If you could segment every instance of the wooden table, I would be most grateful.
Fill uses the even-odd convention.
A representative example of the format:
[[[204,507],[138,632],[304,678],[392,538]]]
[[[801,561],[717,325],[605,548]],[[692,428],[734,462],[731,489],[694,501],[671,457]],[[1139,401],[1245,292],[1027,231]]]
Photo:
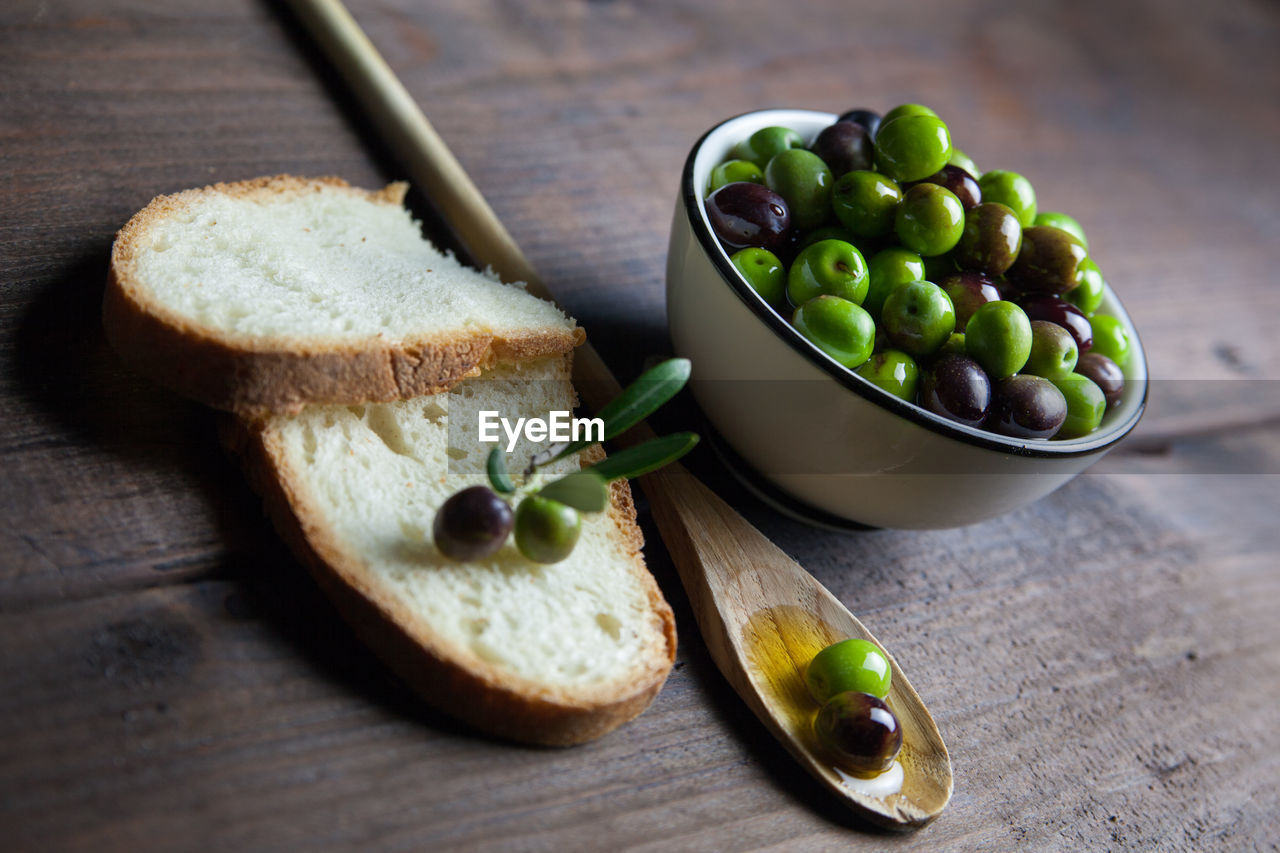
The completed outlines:
[[[710,664],[669,560],[646,517],[649,562],[676,611],[682,640],[676,669],[654,705],[638,720],[593,744],[556,752],[492,742],[424,709],[350,634],[261,516],[258,502],[216,447],[211,413],[125,372],[103,340],[98,313],[113,231],[156,193],[268,173],[335,174],[371,186],[400,176],[287,15],[271,3],[16,1],[0,9],[0,832],[5,850],[272,849],[1010,849],[1275,849],[1280,837],[1280,533],[1279,254],[1280,6],[1255,2],[902,3],[556,2],[352,2],[352,8],[551,286],[624,379],[667,348],[663,307],[664,252],[679,172],[689,146],[712,121],[752,108],[786,105],[835,110],[921,100],[942,110],[961,146],[982,164],[1032,175],[1044,207],[1072,212],[1088,227],[1095,256],[1139,323],[1155,377],[1147,417],[1119,451],[1053,496],[994,522],[952,531],[828,534],[788,521],[738,491],[709,453],[693,466],[853,609],[893,650],[936,715],[955,762],[955,798],[938,822],[911,836],[885,836],[846,816],[774,743]],[[429,234],[448,240],[419,198]],[[668,420],[698,423],[688,403]]]

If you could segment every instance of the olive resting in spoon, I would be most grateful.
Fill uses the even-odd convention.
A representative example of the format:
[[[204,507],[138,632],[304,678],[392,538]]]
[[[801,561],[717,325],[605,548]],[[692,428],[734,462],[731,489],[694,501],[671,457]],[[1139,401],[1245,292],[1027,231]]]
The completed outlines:
[[[862,692],[847,691],[837,695],[824,704],[815,719],[814,727],[818,737],[838,754],[842,764],[856,773],[870,775],[883,772],[889,768],[900,752],[902,745],[902,731],[897,719],[881,698]]]

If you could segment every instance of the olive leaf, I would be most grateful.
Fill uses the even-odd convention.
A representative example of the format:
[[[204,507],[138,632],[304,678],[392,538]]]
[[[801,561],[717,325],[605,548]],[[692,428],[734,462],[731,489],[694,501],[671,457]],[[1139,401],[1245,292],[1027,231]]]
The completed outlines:
[[[664,361],[645,372],[632,383],[615,399],[599,411],[597,415],[604,423],[603,439],[608,440],[622,433],[642,420],[674,396],[688,381],[691,371],[691,364],[688,359],[677,358]],[[580,440],[567,444],[554,458],[559,460],[595,443]]]
[[[697,434],[689,432],[683,432],[649,440],[637,446],[620,451],[584,470],[595,473],[604,481],[627,477],[636,477],[654,470],[678,459],[691,450],[700,441]]]
[[[608,505],[608,488],[603,477],[591,468],[573,472],[542,487],[538,492],[538,496],[562,503],[584,512],[600,512]]]
[[[494,490],[501,494],[510,494],[515,491],[515,487],[508,473],[506,463],[505,454],[500,447],[493,447],[487,459],[486,468],[489,481]]]

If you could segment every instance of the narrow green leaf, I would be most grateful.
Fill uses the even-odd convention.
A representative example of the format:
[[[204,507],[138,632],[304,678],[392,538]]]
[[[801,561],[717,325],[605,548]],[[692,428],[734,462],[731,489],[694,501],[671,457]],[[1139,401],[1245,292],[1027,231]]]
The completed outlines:
[[[510,494],[516,490],[507,470],[505,454],[500,447],[494,447],[488,456],[486,465],[489,482],[495,491],[502,494]]]
[[[604,438],[608,440],[622,433],[655,411],[684,387],[691,374],[691,363],[688,359],[678,358],[664,361],[644,373],[625,389],[621,395],[603,408],[598,415],[605,423]]]
[[[604,439],[608,440],[622,433],[642,420],[674,396],[688,381],[691,371],[691,362],[687,359],[677,358],[664,361],[642,374],[614,400],[600,410],[597,415],[604,423]],[[556,459],[567,457],[595,442],[577,441],[569,444],[557,454]]]
[[[603,478],[591,469],[586,469],[571,473],[544,486],[538,492],[539,496],[560,502],[583,512],[600,512],[608,505],[608,488]]]
[[[606,481],[626,477],[635,477],[657,469],[682,457],[698,443],[699,438],[695,433],[685,432],[653,439],[631,448],[616,453],[585,470],[595,472]]]

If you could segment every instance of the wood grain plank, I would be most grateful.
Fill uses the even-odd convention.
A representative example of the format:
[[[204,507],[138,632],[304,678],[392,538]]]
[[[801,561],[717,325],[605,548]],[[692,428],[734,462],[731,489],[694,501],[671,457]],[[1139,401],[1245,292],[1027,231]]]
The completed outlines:
[[[112,233],[155,193],[271,172],[335,173],[369,186],[398,175],[275,3],[27,2],[0,7],[0,554],[0,820],[9,849],[283,848],[598,849],[843,848],[1275,849],[1280,777],[1276,495],[1280,292],[1269,281],[1280,260],[1280,208],[1265,182],[1280,126],[1280,15],[1271,4],[1085,0],[1065,6],[917,1],[889,6],[702,2],[351,2],[351,6],[546,279],[623,378],[669,347],[663,314],[664,254],[679,170],[690,145],[711,122],[745,110],[781,104],[835,110],[916,100],[937,105],[979,165],[1024,170],[1046,206],[1074,213],[1088,229],[1097,259],[1137,319],[1158,381],[1143,425],[1120,451],[1052,497],[1003,519],[958,531],[829,535],[789,522],[747,496],[708,453],[693,461],[699,473],[834,592],[890,646],[939,720],[957,771],[956,797],[938,823],[906,839],[874,835],[833,807],[736,699],[703,653],[677,581],[649,526],[649,560],[679,614],[681,664],[649,713],[600,742],[567,752],[526,750],[478,738],[423,710],[350,636],[261,518],[256,501],[215,447],[209,414],[124,372],[102,340],[96,313]],[[687,401],[663,416],[666,426],[698,423]],[[422,199],[413,198],[431,236],[448,240]]]
[[[262,561],[239,566],[229,577],[73,602],[39,614],[0,616],[1,682],[13,686],[0,705],[0,738],[11,756],[0,776],[6,823],[20,827],[19,846],[129,847],[183,828],[220,846],[293,844],[314,847],[371,844],[508,849],[571,849],[593,836],[693,849],[720,849],[727,832],[746,847],[802,839],[815,845],[876,845],[878,836],[844,831],[851,821],[790,760],[728,691],[696,642],[685,603],[676,598],[684,638],[680,666],[652,709],[616,734],[578,750],[529,750],[480,739],[425,711],[350,636],[280,545],[266,544]],[[806,563],[890,645],[935,713],[950,746],[957,775],[956,795],[945,816],[906,845],[1051,844],[1142,848],[1266,840],[1266,816],[1276,806],[1274,688],[1280,672],[1280,631],[1271,617],[1279,586],[1267,538],[1237,540],[1237,529],[1264,524],[1274,476],[1225,477],[1208,496],[1201,476],[1166,475],[1086,477],[1016,516],[965,530],[916,535],[884,531],[832,538],[777,520],[769,533]],[[1255,509],[1229,526],[1204,511],[1228,498]],[[661,581],[671,590],[671,568],[653,554]],[[1280,451],[1268,436],[1259,435],[1260,450]],[[1161,512],[1133,513],[1138,503]]]

